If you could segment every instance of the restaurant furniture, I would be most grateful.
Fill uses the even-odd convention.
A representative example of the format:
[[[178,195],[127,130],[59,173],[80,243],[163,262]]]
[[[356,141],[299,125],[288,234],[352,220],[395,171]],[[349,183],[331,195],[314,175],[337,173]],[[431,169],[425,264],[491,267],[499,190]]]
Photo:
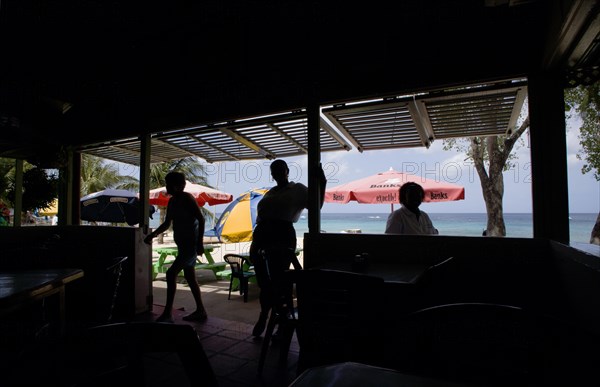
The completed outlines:
[[[409,284],[416,284],[429,267],[427,263],[381,263],[377,262],[361,263],[363,266],[358,270],[355,262],[346,262],[330,261],[314,267],[316,269],[343,271],[352,272],[381,278],[384,282],[391,285],[396,284],[402,285]]]
[[[34,302],[55,296],[57,301],[55,310],[47,311],[47,316],[53,316],[53,322],[57,324],[59,334],[64,333],[66,321],[65,318],[65,286],[70,283],[85,276],[82,269],[48,269],[30,270],[0,271],[0,317],[4,319]],[[50,302],[44,302],[43,305],[48,305]]]
[[[177,256],[178,252],[177,247],[160,247],[153,250],[160,255],[159,256],[158,260],[152,264],[153,272],[153,280],[156,279],[158,273],[166,273],[171,264]],[[228,265],[224,262],[215,262],[211,254],[214,249],[220,247],[212,244],[204,244],[204,256],[207,262],[203,262],[201,256],[197,256],[197,263],[195,267],[197,270],[204,269],[208,269],[213,271],[216,276],[218,272],[223,270]],[[183,277],[183,271],[179,274]]]
[[[417,285],[412,287],[386,281],[387,295],[406,313],[429,306],[460,302],[487,302],[549,310],[553,313],[570,314],[589,328],[600,332],[600,315],[594,311],[600,310],[600,302],[590,298],[585,302],[574,303],[573,299],[586,299],[587,294],[600,292],[600,261],[598,257],[568,247],[556,242],[538,238],[499,238],[463,237],[443,235],[430,235],[344,234],[322,233],[315,236],[307,233],[305,237],[304,268],[327,267],[340,264],[350,267],[354,256],[359,253],[368,253],[370,268],[382,264],[401,271],[414,265],[423,265],[423,273],[430,267],[450,257],[455,257],[448,264],[440,267],[438,280],[428,281],[424,278],[415,281],[426,286]],[[413,290],[421,294],[418,299],[413,296]],[[309,248],[312,244],[320,246],[318,250]],[[307,246],[307,239],[313,239]],[[402,295],[396,296],[399,291]]]
[[[239,280],[239,289],[240,293],[243,297],[243,300],[246,304],[248,297],[248,285],[250,279],[256,276],[256,272],[246,269],[250,266],[245,257],[231,253],[224,255],[223,260],[228,263],[231,271],[229,286],[228,301],[230,298],[234,280]]]
[[[1,385],[11,385],[10,380],[22,363],[26,362],[32,350],[38,346],[42,340],[58,341],[67,331],[67,304],[65,300],[68,288],[85,277],[82,269],[62,269],[0,270],[0,372],[2,380]]]
[[[119,291],[114,303],[112,314],[113,321],[122,321],[133,319],[137,314],[151,311],[153,303],[152,292],[152,259],[151,246],[143,242],[144,234],[141,229],[129,227],[93,226],[55,226],[51,227],[26,227],[16,228],[8,227],[0,229],[0,241],[3,247],[3,253],[0,257],[0,269],[70,268],[81,268],[86,274],[82,280],[72,285],[74,291],[68,292],[65,302],[67,306],[67,317],[80,319],[95,318],[95,292],[109,288],[94,282],[108,275],[105,271],[117,257],[129,257],[122,263],[119,281]],[[92,275],[97,270],[102,271]]]
[[[361,387],[366,386],[389,387],[458,387],[466,385],[414,375],[406,374],[390,369],[354,362],[344,362],[327,365],[311,367],[300,374],[288,387]]]
[[[395,328],[387,329],[381,325],[382,317],[387,311],[383,309],[384,289],[384,282],[381,278],[354,272],[319,269],[306,269],[296,272],[296,290],[298,313],[298,322],[297,335],[299,347],[298,374],[311,367],[347,361],[354,361],[369,364],[380,364],[384,348],[384,341],[387,335],[394,334]]]
[[[248,265],[247,270],[253,270],[254,268],[249,252],[239,252],[238,254],[246,259]],[[217,277],[221,278],[225,278],[229,279],[231,272],[230,270],[226,270],[217,273]],[[296,258],[304,251],[300,248],[296,248],[295,251]],[[233,290],[238,289],[238,281],[234,279],[233,286]],[[250,282],[256,283],[256,279],[251,277]],[[300,265],[298,259],[296,259],[295,262],[298,266]]]
[[[390,336],[389,344],[396,351],[388,351],[385,366],[407,373],[473,385],[498,386],[529,386],[568,385],[587,386],[598,385],[597,365],[600,360],[599,336],[541,311],[508,305],[489,303],[454,303],[429,307],[394,319],[395,335]]]
[[[96,323],[108,323],[115,322],[114,309],[115,311],[115,304],[119,295],[122,290],[120,284],[124,265],[128,258],[127,256],[108,258],[104,261],[103,266],[91,274],[99,276],[96,283],[99,288],[95,294],[97,298],[96,307]]]
[[[258,364],[258,375],[261,375],[265,364],[270,344],[276,341],[280,344],[278,363],[281,365],[286,363],[293,335],[297,328],[297,308],[294,302],[294,287],[297,277],[297,273],[303,270],[297,259],[297,256],[292,249],[276,247],[277,248],[263,249],[260,252],[268,267],[270,261],[283,262],[283,270],[279,271],[268,270],[267,274],[272,286],[270,295],[273,297],[272,305],[267,322]],[[289,268],[292,261],[296,261],[292,269]],[[278,271],[280,275],[272,275]],[[277,333],[274,333],[276,327],[278,328]]]
[[[65,340],[62,349],[63,357],[53,375],[63,383],[59,386],[84,386],[88,387],[121,385],[134,386],[184,385],[214,387],[218,385],[216,376],[205,352],[197,332],[192,325],[148,322],[129,322],[102,325],[91,328]]]
[[[250,253],[248,252],[240,252],[239,255],[240,255],[246,258],[246,259],[250,259]],[[294,251],[297,258],[303,251],[303,249],[301,248],[296,248]]]
[[[278,341],[280,345],[279,356],[279,365],[286,362],[292,338],[297,325],[297,311],[294,303],[293,288],[295,281],[295,273],[303,269],[297,257],[301,250],[289,248],[284,246],[273,246],[257,251],[264,263],[268,284],[264,284],[260,291],[272,297],[270,309],[258,364],[258,374],[261,375],[264,367],[271,342]],[[279,330],[274,334],[276,325]]]

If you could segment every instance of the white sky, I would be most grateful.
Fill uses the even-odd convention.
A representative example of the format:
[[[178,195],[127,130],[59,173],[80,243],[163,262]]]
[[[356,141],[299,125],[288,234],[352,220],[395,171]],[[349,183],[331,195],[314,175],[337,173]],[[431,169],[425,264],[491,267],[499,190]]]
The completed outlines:
[[[466,157],[456,151],[444,151],[440,140],[433,143],[429,149],[419,148],[359,152],[354,149],[350,151],[322,152],[321,158],[328,182],[327,186],[331,187],[387,170],[391,167],[398,171],[441,180],[465,186],[465,200],[439,203],[423,203],[421,208],[431,213],[485,213],[485,208],[479,178],[472,165],[465,161]],[[569,213],[600,213],[600,182],[596,181],[592,173],[582,175],[581,168],[584,162],[577,160],[579,123],[574,121],[568,123],[567,139],[569,194]],[[270,160],[257,160],[246,162],[231,162],[207,164],[207,178],[210,185],[221,190],[232,193],[235,197],[251,188],[274,186],[269,171]],[[531,175],[530,154],[527,145],[527,135],[523,134],[526,145],[512,151],[519,155],[515,168],[504,173],[505,192],[504,197],[504,213],[532,213],[531,192]],[[346,204],[325,203],[321,212],[365,212],[386,213],[390,208],[386,205],[371,205],[352,202]],[[290,180],[307,184],[307,156],[284,158],[290,168]],[[219,205],[208,209],[217,213],[222,212],[227,205]]]
[[[438,179],[465,186],[465,200],[439,203],[422,203],[423,208],[430,213],[444,213],[485,212],[485,208],[479,178],[472,165],[465,161],[466,157],[456,151],[443,151],[441,141],[435,141],[429,149],[419,148],[359,152],[355,150],[334,152],[322,152],[321,158],[328,182],[327,186],[331,187],[387,170],[391,167],[397,171],[408,172],[421,176]],[[569,124],[567,139],[569,192],[569,212],[574,213],[598,213],[600,209],[600,182],[596,181],[591,173],[584,175],[580,172],[583,162],[575,157],[579,147],[578,135],[579,125]],[[251,188],[274,185],[269,172],[270,160],[262,160],[250,162],[233,162],[209,164],[209,183],[218,188],[236,196]],[[505,190],[504,199],[504,212],[509,213],[532,213],[531,192],[531,175],[530,154],[525,133],[525,145],[515,150],[519,156],[515,168],[504,173]],[[370,205],[351,202],[347,204],[325,203],[321,212],[386,212],[390,210],[387,205]],[[290,180],[307,184],[307,156],[284,158],[290,167]],[[215,209],[218,214],[226,205],[220,205]]]

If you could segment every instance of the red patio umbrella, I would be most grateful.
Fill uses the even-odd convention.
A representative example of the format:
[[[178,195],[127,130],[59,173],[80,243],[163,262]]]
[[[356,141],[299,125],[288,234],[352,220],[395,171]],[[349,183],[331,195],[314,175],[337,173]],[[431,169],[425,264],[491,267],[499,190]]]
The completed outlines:
[[[231,202],[233,199],[233,195],[216,189],[193,183],[186,181],[186,185],[184,191],[192,194],[200,206],[204,206],[204,204],[213,205],[227,203]],[[160,187],[149,191],[149,203],[154,205],[163,206],[167,206],[168,201],[172,195],[167,194],[166,187]]]
[[[400,203],[399,198],[399,189],[405,182],[414,182],[420,184],[423,188],[425,192],[424,202],[436,202],[462,200],[465,196],[464,187],[431,179],[424,178],[416,175],[408,174],[396,171],[390,168],[390,170],[327,189],[325,195],[325,202],[345,204],[352,200],[359,203],[372,204],[391,204],[392,208],[394,203]]]

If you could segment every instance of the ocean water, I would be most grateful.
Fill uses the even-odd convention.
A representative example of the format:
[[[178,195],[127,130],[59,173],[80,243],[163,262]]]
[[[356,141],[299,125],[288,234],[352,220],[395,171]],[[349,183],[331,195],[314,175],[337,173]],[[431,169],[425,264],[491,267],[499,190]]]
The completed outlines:
[[[326,232],[339,232],[350,229],[360,229],[362,233],[384,233],[386,223],[389,213],[321,213],[321,229]],[[485,213],[428,213],[433,223],[441,235],[464,236],[481,236],[483,231],[486,227],[487,217]],[[571,242],[589,243],[590,235],[598,214],[594,213],[572,213],[570,217],[570,238]],[[533,219],[531,213],[504,213],[507,237],[522,237],[529,238],[533,237]],[[299,237],[308,231],[307,214],[303,214],[301,218],[294,226]]]
[[[389,213],[321,213],[321,230],[328,232],[340,232],[350,229],[360,229],[362,233],[383,233]],[[433,223],[441,235],[464,236],[481,236],[483,231],[486,227],[487,217],[485,213],[428,213]],[[571,213],[570,218],[570,242],[589,243],[590,235],[598,214],[594,213]],[[504,217],[508,237],[520,237],[529,238],[533,237],[533,219],[531,213],[506,213]],[[296,232],[298,237],[303,237],[304,233],[308,232],[308,217],[306,211],[295,225]],[[150,222],[150,226],[154,228],[158,227],[158,212]],[[213,227],[207,223],[206,229]],[[217,220],[220,214],[216,214]]]

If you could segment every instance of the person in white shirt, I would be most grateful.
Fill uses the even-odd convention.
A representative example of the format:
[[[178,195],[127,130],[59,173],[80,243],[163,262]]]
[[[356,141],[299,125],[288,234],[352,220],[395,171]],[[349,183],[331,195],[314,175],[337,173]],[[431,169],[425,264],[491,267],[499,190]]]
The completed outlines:
[[[302,183],[288,181],[289,169],[287,163],[279,159],[272,162],[270,166],[271,174],[277,185],[271,188],[258,203],[256,225],[253,231],[253,238],[250,248],[250,257],[255,269],[257,282],[260,289],[260,298],[261,310],[259,318],[253,329],[253,336],[259,337],[265,329],[268,315],[272,305],[274,294],[273,279],[280,275],[293,263],[296,268],[300,265],[295,256],[296,242],[296,233],[293,223],[297,222],[303,209],[308,207],[308,188]],[[286,249],[291,252],[286,256],[278,256],[274,259],[269,259],[268,268],[262,252],[270,248]],[[326,179],[321,166],[320,171],[320,204],[322,207],[325,191]]]
[[[413,182],[409,182],[402,185],[399,192],[401,207],[390,214],[387,220],[385,234],[439,234],[438,230],[433,226],[432,222],[427,213],[419,209],[419,207],[423,200],[425,195],[423,188],[418,184]]]

